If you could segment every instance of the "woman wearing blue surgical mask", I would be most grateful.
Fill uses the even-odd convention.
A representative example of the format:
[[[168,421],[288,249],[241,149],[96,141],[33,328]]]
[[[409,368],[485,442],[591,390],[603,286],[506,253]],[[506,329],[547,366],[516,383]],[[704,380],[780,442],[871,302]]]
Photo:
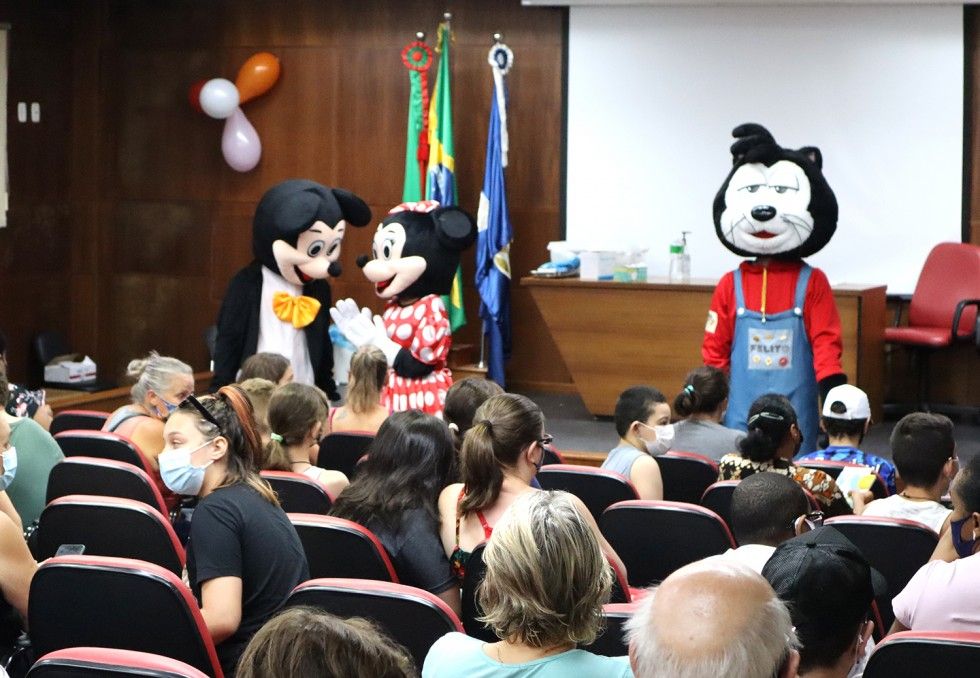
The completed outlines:
[[[131,392],[132,402],[114,411],[107,420],[102,430],[119,434],[132,440],[154,468],[158,467],[157,458],[164,446],[164,421],[194,389],[194,380],[192,368],[180,360],[152,352],[145,358],[131,361],[127,368],[127,375],[135,379]],[[156,481],[170,509],[177,505],[177,498],[165,488],[158,476]]]
[[[664,396],[659,390],[646,386],[634,386],[621,393],[616,404],[614,419],[617,432],[620,437],[619,443],[607,456],[602,465],[603,469],[613,471],[628,478],[636,490],[639,497],[646,500],[663,500],[663,484],[659,467],[653,456],[665,453],[671,448],[674,432],[670,423],[671,409]]]
[[[890,632],[928,630],[958,632],[963,631],[976,632],[980,631],[980,568],[980,525],[980,456],[974,456],[957,474],[950,488],[953,507],[948,530],[942,535],[931,560],[916,573],[903,590],[893,601],[895,620]]]
[[[255,427],[251,405],[242,391],[234,386],[225,386],[214,396],[186,399],[168,419],[165,426],[165,447],[158,459],[163,480],[174,493],[200,498],[193,515],[187,547],[187,569],[190,585],[200,605],[202,615],[214,641],[225,675],[232,676],[238,659],[252,635],[280,608],[294,587],[309,578],[306,558],[300,540],[270,486],[259,476],[255,458],[261,454],[261,442]]]

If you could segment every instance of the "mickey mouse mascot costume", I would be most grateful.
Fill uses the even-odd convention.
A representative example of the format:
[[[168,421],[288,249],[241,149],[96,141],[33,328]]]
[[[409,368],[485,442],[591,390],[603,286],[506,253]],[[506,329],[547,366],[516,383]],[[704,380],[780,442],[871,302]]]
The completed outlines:
[[[286,180],[270,188],[260,200],[253,218],[253,262],[236,274],[229,284],[218,317],[212,389],[234,382],[242,361],[258,352],[280,353],[289,359],[297,382],[314,384],[324,390],[332,400],[340,399],[333,377],[333,346],[328,334],[329,317],[320,307],[329,308],[332,300],[327,277],[340,275],[340,249],[347,225],[364,226],[371,220],[370,210],[363,200],[346,190],[326,187],[311,180]]]
[[[838,211],[835,195],[822,174],[822,158],[818,148],[783,149],[765,128],[756,124],[743,124],[732,131],[736,141],[732,146],[733,168],[714,199],[715,231],[724,246],[739,256],[756,257],[723,276],[713,294],[701,352],[706,365],[730,370],[731,386],[725,426],[745,430],[748,408],[757,397],[771,391],[789,397],[798,415],[804,453],[816,449],[819,400],[833,387],[847,382],[841,366],[841,324],[827,276],[802,260],[824,248],[836,230]]]
[[[352,299],[340,300],[330,314],[346,337],[358,347],[368,344],[376,345],[385,353],[390,369],[383,397],[384,403],[393,411],[417,409],[441,417],[447,391],[452,384],[452,375],[446,364],[451,344],[450,324],[440,295],[449,293],[461,252],[473,243],[477,235],[475,223],[469,215],[454,206],[443,207],[432,200],[406,203],[393,208],[377,229],[372,246],[373,259],[359,259],[365,275],[375,286],[377,296],[388,302],[383,316],[372,316],[369,308],[360,309]]]

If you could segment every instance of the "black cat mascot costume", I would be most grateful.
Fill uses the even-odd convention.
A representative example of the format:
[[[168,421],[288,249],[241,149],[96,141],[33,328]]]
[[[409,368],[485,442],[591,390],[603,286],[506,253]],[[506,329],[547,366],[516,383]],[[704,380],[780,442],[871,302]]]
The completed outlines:
[[[333,376],[333,346],[328,334],[331,293],[326,277],[341,273],[338,258],[347,225],[366,226],[372,217],[369,208],[359,197],[342,189],[330,188],[308,180],[287,180],[270,188],[260,200],[253,218],[253,262],[236,274],[229,284],[218,317],[212,389],[234,382],[242,361],[258,352],[280,353],[290,360],[296,381],[319,386],[333,400],[340,399]]]
[[[730,370],[732,388],[724,425],[745,431],[748,408],[758,396],[771,392],[787,395],[798,415],[804,453],[815,450],[818,431],[818,400],[832,387],[847,382],[841,366],[841,324],[831,289],[825,274],[802,261],[827,245],[836,229],[838,210],[835,195],[822,174],[822,158],[818,148],[785,149],[776,144],[771,134],[759,124],[742,124],[732,132],[737,141],[731,147],[734,167],[716,195],[713,212],[716,232],[723,245],[736,254],[753,258],[723,276],[715,289],[705,329],[702,353],[705,364]]]
[[[359,261],[368,280],[375,284],[376,294],[388,302],[383,316],[373,316],[368,308],[360,309],[352,299],[340,300],[331,312],[334,321],[347,338],[358,347],[368,344],[377,345],[386,355],[390,369],[382,400],[392,412],[416,409],[441,417],[447,391],[452,384],[452,375],[446,365],[451,343],[450,324],[440,295],[449,293],[461,252],[474,242],[477,232],[473,218],[456,207],[442,207],[435,200],[400,204],[394,208],[378,227],[372,247],[373,259]]]

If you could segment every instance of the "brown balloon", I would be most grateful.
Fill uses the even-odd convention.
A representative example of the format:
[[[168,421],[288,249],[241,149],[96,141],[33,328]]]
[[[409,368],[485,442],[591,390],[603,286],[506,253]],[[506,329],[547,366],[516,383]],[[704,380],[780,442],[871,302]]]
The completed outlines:
[[[240,104],[262,95],[271,89],[277,81],[280,75],[281,68],[279,59],[273,54],[266,52],[261,52],[253,55],[247,59],[238,72],[235,83],[240,95]]]

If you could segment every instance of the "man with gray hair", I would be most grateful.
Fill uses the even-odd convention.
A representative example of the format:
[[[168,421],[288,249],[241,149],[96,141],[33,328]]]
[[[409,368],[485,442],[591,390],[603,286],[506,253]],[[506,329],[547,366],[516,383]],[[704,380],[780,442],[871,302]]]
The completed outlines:
[[[635,614],[626,624],[630,661],[636,678],[716,678],[720,676],[738,676],[742,678],[788,678],[795,676],[799,661],[798,644],[789,613],[765,579],[742,563],[716,556],[684,566],[668,577],[640,603]]]

